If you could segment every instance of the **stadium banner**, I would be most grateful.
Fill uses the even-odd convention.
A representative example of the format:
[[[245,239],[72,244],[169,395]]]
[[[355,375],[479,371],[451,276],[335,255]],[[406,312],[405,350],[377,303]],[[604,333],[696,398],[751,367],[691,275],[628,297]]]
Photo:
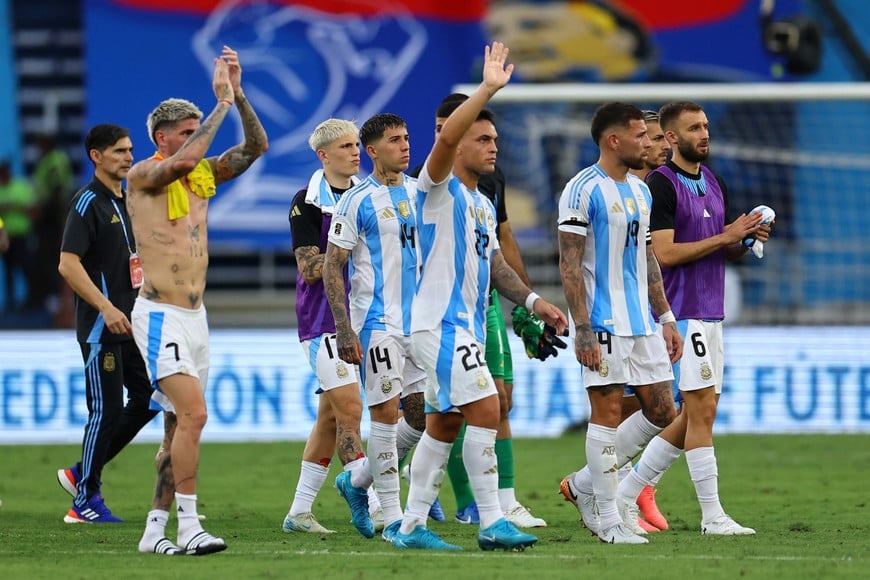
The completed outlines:
[[[86,0],[88,123],[111,122],[130,128],[137,159],[149,156],[151,144],[145,128],[146,117],[164,98],[177,97],[192,100],[208,116],[217,102],[212,89],[213,60],[226,44],[239,52],[242,69],[242,86],[269,136],[269,151],[240,177],[220,187],[209,208],[209,244],[235,251],[290,248],[288,213],[291,199],[321,165],[307,141],[317,124],[331,117],[356,120],[359,125],[376,113],[391,112],[402,116],[421,145],[417,152],[421,157],[434,132],[434,111],[455,83],[468,81],[482,59],[486,39],[481,24],[486,0],[443,1],[321,0]],[[239,114],[232,110],[213,141],[209,155],[215,155],[244,140]],[[371,171],[368,157],[362,155],[363,172]],[[119,79],[119,63],[123,63],[124,79]]]
[[[315,125],[332,116],[363,122],[375,113],[392,112],[406,119],[412,141],[412,166],[422,163],[431,146],[436,105],[459,83],[478,82],[484,43],[490,38],[506,42],[518,67],[513,82],[726,81],[756,81],[778,79],[778,57],[765,51],[756,0],[720,0],[716,2],[625,0],[618,2],[573,2],[565,0],[519,0],[505,3],[477,0],[84,0],[88,125],[110,122],[130,128],[138,160],[150,155],[151,144],[145,129],[146,116],[163,100],[173,96],[191,100],[209,115],[216,100],[212,90],[213,59],[225,44],[239,51],[243,71],[242,86],[268,133],[270,148],[244,175],[222,186],[209,207],[209,238],[212,245],[230,251],[289,249],[287,214],[292,196],[321,165],[306,142]],[[243,140],[239,116],[232,111],[212,144],[210,155],[216,155]],[[790,15],[800,8],[800,0],[778,0],[777,15]],[[363,155],[361,172],[371,171],[368,157]]]
[[[727,362],[725,386],[715,427],[717,433],[870,433],[870,354],[865,347],[870,343],[870,328],[785,327],[768,329],[725,328]],[[207,441],[304,440],[311,430],[317,409],[316,380],[304,356],[294,330],[213,330],[211,336],[211,371],[206,395],[210,417],[202,438]],[[0,332],[0,444],[33,443],[80,443],[87,414],[84,376],[79,348],[71,331]],[[515,376],[512,427],[515,437],[555,437],[571,426],[587,422],[589,414],[587,398],[581,387],[579,366],[569,350],[544,362],[526,359],[520,340],[511,336]],[[136,441],[160,441],[163,432],[159,416],[141,432]],[[363,434],[368,433],[368,417],[364,417]]]

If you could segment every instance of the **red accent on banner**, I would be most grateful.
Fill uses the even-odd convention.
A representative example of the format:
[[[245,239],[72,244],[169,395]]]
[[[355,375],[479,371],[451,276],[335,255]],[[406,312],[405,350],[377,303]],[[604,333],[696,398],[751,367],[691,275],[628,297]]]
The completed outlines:
[[[738,12],[746,5],[749,0],[707,0],[702,2],[697,0],[660,0],[653,2],[646,0],[618,0],[613,4],[617,8],[621,5],[628,12],[637,18],[641,23],[654,30],[686,27],[712,23],[726,19]]]
[[[392,0],[306,0],[270,0],[274,5],[298,5],[333,14],[353,14],[365,16],[380,14],[399,14],[406,11],[415,16],[441,19],[451,21],[480,21],[486,12],[487,0]],[[209,13],[221,4],[221,0],[110,0],[117,5],[144,10],[204,14]]]

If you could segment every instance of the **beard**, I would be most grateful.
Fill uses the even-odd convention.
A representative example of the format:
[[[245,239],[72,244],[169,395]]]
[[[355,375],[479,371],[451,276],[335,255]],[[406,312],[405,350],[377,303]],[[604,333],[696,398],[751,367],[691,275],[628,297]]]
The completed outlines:
[[[690,162],[701,162],[707,159],[709,152],[709,147],[707,152],[700,152],[692,146],[683,142],[679,142],[677,147],[680,154],[684,159]]]
[[[629,158],[627,159],[622,159],[622,162],[631,170],[643,170],[647,168],[647,158]]]

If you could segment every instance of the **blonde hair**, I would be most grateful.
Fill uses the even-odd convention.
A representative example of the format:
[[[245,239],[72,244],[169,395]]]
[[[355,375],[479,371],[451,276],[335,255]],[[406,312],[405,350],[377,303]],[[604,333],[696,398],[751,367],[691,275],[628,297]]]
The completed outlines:
[[[329,145],[337,139],[347,135],[353,135],[358,137],[359,129],[353,121],[331,118],[320,123],[311,134],[308,141],[310,147],[315,152]]]
[[[173,125],[180,121],[190,119],[201,119],[203,115],[202,111],[193,103],[183,99],[175,98],[171,98],[162,102],[149,114],[146,125],[150,139],[156,145],[155,132],[164,125]]]

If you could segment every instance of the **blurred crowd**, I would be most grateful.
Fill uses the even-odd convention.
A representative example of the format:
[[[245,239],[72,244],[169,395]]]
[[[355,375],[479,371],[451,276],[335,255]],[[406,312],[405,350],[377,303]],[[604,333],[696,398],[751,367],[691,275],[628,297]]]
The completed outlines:
[[[0,250],[6,249],[0,256],[0,268],[3,282],[0,286],[0,304],[3,314],[0,318],[0,327],[70,327],[72,322],[72,299],[70,291],[61,281],[57,268],[63,226],[69,200],[75,192],[75,180],[70,160],[67,154],[57,146],[51,134],[38,135],[36,142],[40,155],[29,177],[14,175],[10,161],[0,159],[0,219],[2,223],[0,234]]]

